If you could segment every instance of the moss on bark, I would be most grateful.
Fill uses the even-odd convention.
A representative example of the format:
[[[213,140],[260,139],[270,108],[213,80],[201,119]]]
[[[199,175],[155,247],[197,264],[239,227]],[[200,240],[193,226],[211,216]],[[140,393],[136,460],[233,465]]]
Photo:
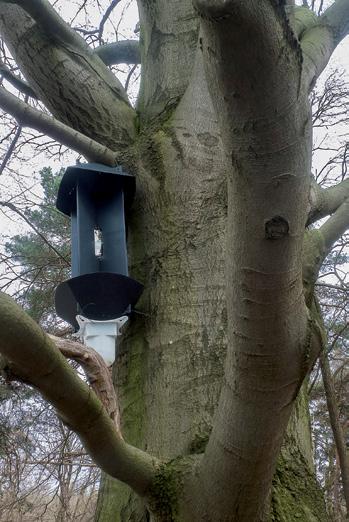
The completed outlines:
[[[270,512],[267,522],[293,522],[297,521],[304,522],[329,522],[332,520],[327,513],[322,490],[316,479],[313,462],[309,412],[307,390],[306,392],[307,383],[305,383],[300,391],[281,451],[273,481]]]
[[[143,388],[146,369],[146,346],[142,340],[142,320],[137,321],[135,318],[131,337],[126,334],[119,347],[118,364],[114,377],[115,384],[119,398],[120,404],[123,435],[128,442],[138,447],[143,447],[143,431],[145,424],[145,405],[143,397]],[[139,497],[126,485],[108,476],[103,473],[95,518],[97,522],[123,522],[127,521],[142,522],[147,520],[147,513],[143,500]]]
[[[308,465],[296,447],[286,457],[284,453],[279,458],[276,472],[274,477],[273,484],[271,507],[271,512],[268,522],[294,522],[298,520],[301,522],[331,522],[328,516],[320,487],[316,480],[314,473],[310,471]]]

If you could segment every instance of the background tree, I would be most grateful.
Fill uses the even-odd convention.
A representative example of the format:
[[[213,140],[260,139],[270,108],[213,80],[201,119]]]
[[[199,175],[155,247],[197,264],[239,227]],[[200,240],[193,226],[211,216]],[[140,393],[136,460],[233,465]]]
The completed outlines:
[[[53,296],[56,286],[68,277],[70,265],[70,224],[68,219],[55,208],[58,187],[64,171],[54,175],[50,168],[45,168],[40,171],[41,188],[43,192],[41,201],[35,205],[25,197],[22,203],[23,209],[11,202],[2,202],[2,206],[8,209],[28,226],[30,230],[15,236],[5,242],[2,262],[5,269],[2,278],[2,290],[14,295],[28,313],[48,331],[57,326],[57,317],[55,313]]]
[[[0,105],[17,119],[20,127],[30,125],[93,160],[109,164],[121,162],[137,175],[137,196],[129,220],[130,273],[145,283],[145,291],[119,354],[115,375],[120,400],[123,434],[144,452],[124,442],[119,428],[57,352],[51,341],[5,296],[1,296],[1,350],[7,359],[7,370],[38,388],[79,435],[96,463],[110,475],[127,483],[144,499],[153,519],[254,521],[269,511],[269,492],[276,461],[297,394],[325,343],[319,312],[314,299],[314,287],[321,264],[348,225],[348,180],[326,190],[311,181],[311,115],[308,95],[332,53],[349,29],[349,1],[337,0],[321,14],[276,1],[241,2],[177,1],[165,6],[161,1],[139,0],[142,72],[141,89],[136,112],[132,107],[121,84],[102,62],[104,50],[94,50],[58,16],[46,0],[27,2],[0,2],[0,28],[7,45],[36,97],[54,116],[50,116],[1,88]],[[271,515],[276,520],[304,519],[327,520],[311,470],[309,437],[305,433],[304,398],[299,398],[276,476]],[[106,480],[98,517],[111,520],[115,509],[121,519],[148,517],[143,507],[112,481]],[[306,230],[306,225],[333,214],[318,230]],[[116,44],[108,64],[125,58]],[[297,474],[308,481],[306,490],[296,483]]]
[[[0,488],[1,521],[26,521],[35,520],[42,521],[53,520],[62,521],[75,520],[90,521],[94,519],[99,471],[82,449],[80,442],[74,433],[67,429],[44,400],[39,398],[35,392],[22,384],[13,384],[5,396],[1,395],[1,433],[0,466],[1,473]],[[2,384],[1,393],[5,389]]]
[[[99,471],[81,446],[79,439],[58,419],[53,410],[35,391],[22,384],[8,386],[0,379],[1,405],[0,503],[1,507],[0,520],[72,520],[94,520]],[[62,324],[55,315],[53,299],[55,287],[68,276],[70,252],[69,227],[68,219],[56,210],[55,203],[62,172],[54,174],[50,168],[43,168],[39,174],[42,190],[39,198],[25,192],[14,202],[2,202],[2,205],[26,225],[26,232],[6,239],[2,261],[5,268],[2,278],[2,289],[14,295],[28,313],[48,331],[63,335]]]

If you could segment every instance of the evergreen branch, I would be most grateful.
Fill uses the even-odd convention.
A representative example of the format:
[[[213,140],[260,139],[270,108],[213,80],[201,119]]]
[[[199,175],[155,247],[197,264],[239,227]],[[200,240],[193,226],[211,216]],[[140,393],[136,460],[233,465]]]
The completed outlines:
[[[22,218],[34,231],[43,241],[57,256],[59,258],[65,263],[65,265],[70,267],[70,263],[47,239],[37,228],[25,215],[25,214],[18,209],[13,203],[0,201],[0,206],[9,208],[10,210],[14,212]]]
[[[100,46],[95,49],[94,53],[98,55],[107,66],[124,63],[129,64],[139,64],[141,60],[140,53],[139,40],[124,40]]]
[[[86,450],[97,465],[109,475],[126,483],[142,496],[148,492],[155,475],[156,460],[144,452],[125,443],[116,429],[114,423],[93,391],[79,378],[52,341],[30,317],[7,295],[0,293],[0,352],[7,360],[11,376],[33,386],[55,407],[58,414],[62,419],[80,438]]]
[[[28,126],[38,131],[43,133],[66,146],[80,153],[90,160],[113,166],[117,163],[117,153],[102,145],[90,138],[55,119],[54,117],[47,115],[40,111],[31,107],[7,91],[2,87],[0,87],[0,107],[5,111],[15,117],[19,124],[24,127]]]

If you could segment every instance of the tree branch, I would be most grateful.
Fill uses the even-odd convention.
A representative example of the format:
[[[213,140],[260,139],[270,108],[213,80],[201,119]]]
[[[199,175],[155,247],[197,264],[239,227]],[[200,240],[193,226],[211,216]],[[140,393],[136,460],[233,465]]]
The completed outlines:
[[[332,187],[323,190],[314,180],[312,191],[311,204],[307,225],[309,225],[335,212],[338,208],[349,196],[349,179],[347,179]]]
[[[203,54],[208,86],[220,125],[222,138],[231,167],[228,177],[227,255],[226,276],[227,295],[228,343],[224,380],[211,434],[199,471],[203,492],[200,509],[204,521],[206,512],[216,514],[212,519],[228,520],[232,513],[239,520],[250,521],[259,519],[268,494],[280,445],[300,386],[312,362],[313,346],[310,357],[298,348],[307,344],[306,339],[314,337],[304,301],[299,254],[302,248],[309,179],[303,172],[308,172],[311,146],[311,117],[307,92],[301,89],[302,58],[299,44],[290,28],[284,7],[277,1],[199,0],[195,3],[200,13],[202,30],[200,43]],[[242,233],[253,240],[241,243]],[[268,320],[268,333],[264,326]],[[285,324],[292,324],[292,331]]]
[[[122,439],[120,424],[120,416],[118,403],[112,379],[111,372],[101,356],[92,348],[80,343],[58,337],[53,335],[49,335],[63,355],[67,358],[73,359],[81,365],[85,372],[89,383],[96,394],[104,406],[108,414],[115,424],[115,428]]]
[[[128,484],[139,494],[144,496],[150,488],[154,477],[156,461],[147,454],[125,443],[116,429],[114,423],[94,393],[77,375],[57,349],[52,341],[28,315],[24,313],[9,296],[0,292],[0,351],[9,362],[9,367],[13,375],[37,388],[40,392],[55,408],[66,424],[78,434],[86,449],[96,464],[108,474]]]
[[[293,14],[292,27],[296,36],[300,41],[306,30],[307,30],[315,25],[317,21],[317,17],[315,13],[308,8],[304,7],[297,7],[293,8]]]
[[[100,23],[98,31],[98,35],[99,41],[101,41],[104,29],[104,26],[115,7],[119,4],[121,0],[112,0],[109,5],[104,14]]]
[[[105,64],[109,66],[111,65],[124,63],[129,64],[139,64],[141,60],[140,53],[139,40],[123,40],[117,42],[100,46],[95,49],[94,53],[98,55]]]
[[[58,14],[49,2],[48,0],[1,0],[2,3],[15,4],[17,5],[27,12],[40,26],[47,34],[49,34],[61,43],[83,49],[86,45],[84,41]]]
[[[318,17],[314,25],[305,32],[301,40],[301,45],[304,58],[303,66],[304,76],[304,80],[308,85],[309,90],[313,87],[317,79],[326,66],[333,52],[337,46],[349,32],[349,0],[336,0],[322,15]]]
[[[0,107],[7,112],[14,116],[18,122],[23,127],[28,126],[45,134],[66,146],[69,147],[85,156],[89,160],[104,163],[112,166],[116,164],[118,156],[117,153],[91,139],[79,132],[60,122],[51,116],[45,114],[31,107],[1,87],[0,88]]]
[[[311,298],[313,291],[322,263],[330,252],[334,244],[343,234],[349,228],[349,199],[346,199],[337,209],[331,217],[318,229],[307,231],[304,238],[303,255],[303,280],[306,297]]]
[[[125,89],[116,77],[80,36],[65,23],[46,0],[32,1],[15,3],[0,1],[0,30],[5,41],[25,77],[50,112],[60,121],[114,150],[125,150],[133,141],[136,134],[135,118],[137,113],[130,105]],[[33,48],[40,49],[32,60]],[[51,25],[46,21],[46,12]],[[52,46],[57,50],[52,54]]]
[[[0,61],[0,74],[12,85],[21,92],[28,96],[38,100],[38,97],[32,88],[23,80],[18,76],[13,73],[7,66]]]
[[[326,26],[332,31],[334,39],[334,45],[335,47],[341,42],[344,37],[348,35],[349,29],[349,0],[337,0],[321,15],[320,19],[321,23]]]
[[[331,250],[334,244],[345,232],[349,226],[349,198],[347,198],[338,208],[330,218],[320,227],[319,231],[322,236],[324,241],[325,249],[324,253],[326,257]]]
[[[18,125],[14,136],[8,149],[1,162],[0,167],[0,175],[2,174],[7,165],[10,160],[13,153],[15,149],[22,132],[22,127]]]
[[[202,26],[201,48],[203,53],[207,80],[218,118],[221,119],[222,133],[231,154],[231,146],[239,149],[241,145],[252,148],[258,153],[259,143],[257,150],[252,135],[256,135],[263,128],[264,135],[268,135],[268,129],[280,125],[283,129],[294,128],[293,124],[285,123],[290,111],[294,117],[294,108],[299,96],[299,86],[301,70],[301,55],[299,46],[290,28],[285,10],[276,7],[277,2],[255,0],[251,2],[196,0],[195,4],[201,16]],[[273,151],[287,147],[286,143],[292,143],[294,138],[273,130]],[[284,122],[272,122],[272,113]],[[250,35],[246,39],[246,30]],[[264,139],[264,148],[268,145]],[[265,29],[272,26],[272,30]],[[252,125],[254,118],[256,122]],[[239,127],[240,122],[243,128]]]
[[[68,25],[57,13],[48,0],[1,0],[0,3],[16,4],[32,17],[50,39],[55,38],[57,42],[61,44],[65,47],[71,47],[75,52],[79,51],[89,57],[97,56],[81,36]],[[122,99],[128,101],[126,94],[118,80],[114,77],[115,83],[118,83],[117,87],[118,93]]]

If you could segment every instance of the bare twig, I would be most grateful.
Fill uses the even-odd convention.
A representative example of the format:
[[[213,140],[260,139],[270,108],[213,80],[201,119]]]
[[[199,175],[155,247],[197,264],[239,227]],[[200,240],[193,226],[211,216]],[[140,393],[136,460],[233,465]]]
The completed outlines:
[[[122,0],[112,0],[109,5],[104,14],[100,23],[98,33],[98,38],[100,42],[101,42],[103,35],[104,27],[110,15],[114,9],[120,2]]]
[[[131,69],[127,77],[125,84],[125,89],[127,93],[129,87],[129,83],[133,74],[137,68],[138,65],[136,63]]]
[[[0,167],[0,175],[2,174],[8,163],[15,149],[17,143],[19,139],[22,132],[22,127],[18,126],[13,139],[3,159],[2,160]]]

